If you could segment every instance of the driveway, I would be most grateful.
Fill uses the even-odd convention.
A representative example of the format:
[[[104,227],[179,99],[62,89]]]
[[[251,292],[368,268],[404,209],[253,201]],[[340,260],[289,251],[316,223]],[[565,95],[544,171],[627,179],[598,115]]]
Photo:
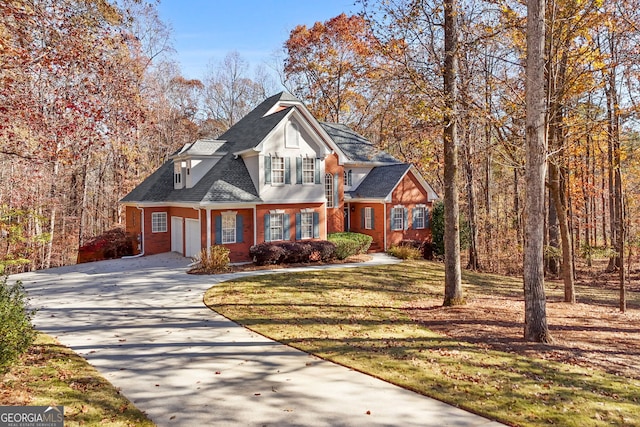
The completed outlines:
[[[210,286],[239,275],[206,276],[185,274],[189,260],[175,254],[90,263],[12,276],[23,281],[33,305],[39,309],[35,321],[37,329],[53,336],[85,358],[142,410],[159,426],[495,426],[499,424],[277,343],[245,329],[206,308],[202,302],[203,294]],[[374,262],[387,262],[384,256],[378,256]]]

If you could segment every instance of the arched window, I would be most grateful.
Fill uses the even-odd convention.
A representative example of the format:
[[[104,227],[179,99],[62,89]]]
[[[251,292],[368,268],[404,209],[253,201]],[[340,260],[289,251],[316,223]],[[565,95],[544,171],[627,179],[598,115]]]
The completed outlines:
[[[325,177],[325,194],[327,201],[327,207],[331,208],[334,207],[334,196],[333,179],[333,175],[331,174],[326,174]]]

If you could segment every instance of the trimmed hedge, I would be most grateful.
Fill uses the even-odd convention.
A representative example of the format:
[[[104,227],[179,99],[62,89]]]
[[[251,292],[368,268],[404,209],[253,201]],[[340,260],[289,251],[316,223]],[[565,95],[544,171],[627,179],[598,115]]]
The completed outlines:
[[[343,232],[339,233],[333,233],[328,236],[328,240],[336,245],[336,257],[341,260],[353,255],[366,253],[368,251],[373,239],[371,236],[365,234],[350,232]]]
[[[433,248],[432,243],[428,241],[412,240],[402,240],[398,246],[403,247],[412,248],[418,250],[423,258],[429,260],[433,260]],[[398,256],[393,254],[391,255]]]
[[[328,261],[335,258],[335,251],[336,247],[333,243],[326,241],[291,242],[286,240],[285,242],[267,242],[252,246],[249,251],[252,258],[256,265],[266,265],[288,263],[306,263],[313,262]]]

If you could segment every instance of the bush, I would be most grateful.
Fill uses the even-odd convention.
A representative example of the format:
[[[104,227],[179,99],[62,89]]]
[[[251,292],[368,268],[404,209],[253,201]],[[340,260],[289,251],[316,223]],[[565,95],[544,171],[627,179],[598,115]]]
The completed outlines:
[[[250,248],[250,253],[256,265],[266,265],[286,263],[305,263],[332,260],[335,256],[335,245],[327,241],[309,241],[307,242],[289,242],[261,243]]]
[[[438,256],[444,256],[444,202],[438,201],[433,204],[431,215],[432,247],[433,253]],[[460,212],[459,219],[459,234],[460,248],[463,250],[469,248],[471,237],[471,233],[469,224],[462,212]]]
[[[397,246],[393,246],[389,248],[387,252],[394,257],[399,258],[404,260],[411,259],[419,259],[423,258],[423,254],[421,250],[417,248],[407,245],[401,245]]]
[[[333,233],[328,236],[328,240],[336,245],[336,257],[341,260],[353,255],[366,253],[368,250],[373,240],[371,236],[359,233],[347,232],[343,232],[339,233]]]
[[[265,265],[277,264],[281,263],[285,256],[285,250],[281,247],[273,243],[266,242],[256,245],[252,246],[249,251],[252,258],[255,264],[260,266]]]
[[[216,245],[209,248],[209,250],[203,249],[196,258],[197,265],[194,269],[210,273],[223,271],[228,269],[230,262],[229,254],[230,250],[224,246]]]
[[[101,260],[119,258],[125,256],[133,255],[133,249],[137,243],[135,237],[125,232],[125,230],[120,228],[116,228],[105,232],[99,236],[95,237],[79,248],[78,252],[77,263],[81,263],[97,261]]]
[[[309,243],[312,248],[312,252],[311,257],[315,258],[315,257],[319,258],[316,260],[325,262],[334,259],[336,256],[336,246],[334,243],[324,240],[320,240],[318,241],[310,241]],[[310,259],[310,261],[317,261],[314,259]]]
[[[21,282],[16,282],[12,285],[7,284],[7,276],[3,276],[0,286],[0,373],[6,372],[12,364],[16,362],[22,353],[26,351],[33,342],[36,333],[31,322],[36,310],[27,309],[27,297]]]

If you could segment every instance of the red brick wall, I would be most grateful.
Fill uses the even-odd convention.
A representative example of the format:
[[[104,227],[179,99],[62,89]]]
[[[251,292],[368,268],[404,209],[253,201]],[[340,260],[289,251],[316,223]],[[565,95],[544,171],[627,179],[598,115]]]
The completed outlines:
[[[145,255],[149,255],[166,252],[169,252],[171,248],[171,215],[168,207],[160,207],[148,208],[144,208],[144,225],[145,235],[143,239],[143,248]],[[167,212],[167,231],[154,233],[152,231],[152,212]]]
[[[428,196],[427,192],[422,188],[413,173],[409,172],[394,190],[392,194],[392,202],[387,205],[387,225],[388,229],[387,240],[387,246],[397,245],[401,240],[418,240],[422,241],[431,239],[431,231],[430,227],[414,230],[412,227],[412,210],[419,204],[425,204],[430,213],[431,207],[431,202],[427,203]],[[409,210],[409,229],[400,231],[392,231],[390,223],[391,213],[392,208],[397,205],[401,205]]]
[[[137,244],[134,244],[134,254],[140,253],[141,247],[141,211],[135,207],[131,206],[126,206],[125,211],[125,229],[127,233],[136,238]]]
[[[384,216],[384,205],[380,203],[351,203],[351,207],[352,209],[350,213],[351,227],[351,231],[353,232],[365,234],[371,236],[373,240],[370,250],[375,251],[384,251],[384,229],[385,225]],[[363,221],[363,210],[365,207],[369,207],[373,208],[373,229],[365,229],[362,227]]]
[[[430,212],[431,204],[427,202],[428,195],[420,185],[415,176],[410,171],[394,190],[392,194],[392,202],[385,205],[378,203],[351,203],[350,226],[351,231],[369,235],[373,237],[372,251],[384,251],[384,230],[387,229],[387,248],[398,243],[403,240],[418,240],[422,241],[431,239],[431,232],[430,228],[416,230],[412,229],[412,209],[419,204],[424,204]],[[400,231],[391,231],[391,209],[397,205],[401,205],[409,210],[409,229]],[[362,229],[363,220],[362,215],[364,207],[372,207],[374,216],[374,230]]]
[[[341,232],[345,230],[344,221],[344,168],[338,164],[338,158],[336,154],[331,154],[325,160],[325,173],[330,173],[335,176],[338,175],[338,187],[339,201],[337,205],[332,208],[327,208],[327,232],[330,233]],[[323,178],[323,187],[324,185],[324,176]]]
[[[216,239],[215,218],[220,216],[224,212],[230,211],[237,212],[237,216],[241,216],[243,229],[242,239],[242,243],[227,244],[223,245],[231,251],[229,255],[231,262],[250,261],[249,249],[254,243],[254,235],[253,231],[254,227],[253,220],[253,209],[230,209],[228,210],[215,210],[211,211],[211,242],[214,246]],[[204,247],[206,247],[206,222],[203,234],[205,237]]]
[[[265,215],[270,213],[271,210],[283,210],[283,213],[289,214],[290,241],[295,241],[295,214],[300,212],[303,209],[312,209],[319,213],[319,231],[320,239],[325,240],[327,235],[326,221],[324,204],[320,203],[308,203],[306,204],[296,204],[292,205],[272,204],[258,205],[257,210],[256,228],[257,234],[257,244],[265,242],[264,223],[264,219]]]

